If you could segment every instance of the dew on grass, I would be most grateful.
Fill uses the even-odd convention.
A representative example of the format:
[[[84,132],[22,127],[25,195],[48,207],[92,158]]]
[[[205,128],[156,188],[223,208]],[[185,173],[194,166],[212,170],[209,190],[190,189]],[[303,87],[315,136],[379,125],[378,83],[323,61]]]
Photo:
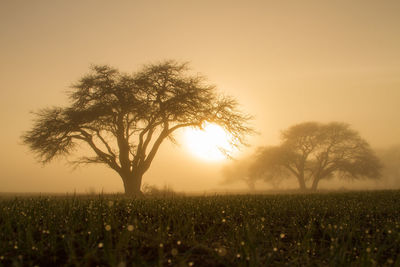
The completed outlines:
[[[227,249],[223,247],[222,247],[218,249],[218,255],[222,257],[226,256],[227,254]]]

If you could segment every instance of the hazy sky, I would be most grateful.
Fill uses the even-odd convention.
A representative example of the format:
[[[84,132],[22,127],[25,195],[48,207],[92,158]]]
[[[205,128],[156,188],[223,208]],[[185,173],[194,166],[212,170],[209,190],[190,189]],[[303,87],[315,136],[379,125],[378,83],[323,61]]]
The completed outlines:
[[[203,74],[222,91],[237,98],[243,110],[255,116],[253,124],[261,134],[250,138],[250,151],[257,145],[277,144],[281,130],[301,121],[342,121],[350,123],[373,147],[384,147],[400,143],[400,1],[339,0],[335,1],[215,1],[173,1],[102,1],[98,0],[86,1],[32,1],[2,0],[0,5],[0,117],[2,124],[0,143],[2,150],[0,157],[0,191],[69,192],[76,190],[82,192],[89,190],[123,191],[122,182],[117,174],[101,166],[82,167],[74,171],[62,161],[52,163],[44,167],[37,163],[27,148],[21,145],[20,134],[32,126],[30,111],[49,106],[66,104],[65,92],[69,86],[87,72],[90,64],[109,64],[127,72],[133,72],[143,64],[169,59],[190,61],[193,69]],[[177,146],[164,143],[150,170],[144,177],[144,183],[160,185],[169,184],[178,190],[196,190],[221,189],[219,171],[222,163],[209,163],[193,157],[183,145]]]

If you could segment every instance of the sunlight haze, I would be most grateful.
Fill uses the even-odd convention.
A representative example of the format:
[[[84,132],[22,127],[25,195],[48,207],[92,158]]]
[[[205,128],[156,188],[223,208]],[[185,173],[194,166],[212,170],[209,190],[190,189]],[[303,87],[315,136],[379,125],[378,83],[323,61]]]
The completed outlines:
[[[400,143],[400,1],[344,1],[207,1],[93,1],[30,1],[0,1],[0,118],[3,123],[0,142],[1,149],[0,192],[124,192],[121,178],[114,172],[102,165],[84,166],[74,169],[62,158],[44,166],[36,161],[34,155],[21,141],[21,134],[31,128],[33,115],[29,113],[46,107],[66,106],[68,102],[67,93],[71,86],[87,73],[91,64],[107,64],[127,73],[137,72],[143,65],[170,59],[190,63],[191,72],[201,74],[223,94],[233,96],[238,102],[242,111],[254,117],[250,123],[258,133],[247,137],[248,146],[236,153],[238,157],[251,154],[258,146],[278,144],[281,131],[292,125],[306,121],[330,122],[335,121],[348,123],[376,149],[389,147]],[[160,187],[167,185],[178,191],[203,192],[247,189],[245,184],[222,185],[221,169],[228,161],[219,151],[201,152],[208,144],[198,132],[182,129],[174,136],[178,143],[164,142],[149,170],[144,176],[143,183]],[[229,148],[216,129],[208,139],[223,148]],[[376,185],[372,182],[358,185],[370,188]],[[333,185],[326,182],[321,187]],[[355,183],[345,183],[349,188]]]
[[[222,128],[217,125],[213,124],[206,124],[202,130],[198,129],[185,129],[184,138],[185,144],[187,148],[191,153],[204,160],[209,161],[218,161],[225,160],[231,156],[237,151],[230,143],[230,137]]]

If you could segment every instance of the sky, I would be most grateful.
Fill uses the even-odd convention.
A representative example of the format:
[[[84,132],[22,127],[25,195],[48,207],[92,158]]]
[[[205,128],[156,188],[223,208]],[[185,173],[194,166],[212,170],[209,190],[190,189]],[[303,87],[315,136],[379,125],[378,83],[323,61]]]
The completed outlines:
[[[87,73],[91,64],[108,64],[126,72],[138,71],[142,65],[168,59],[190,62],[191,69],[206,76],[221,92],[235,97],[241,105],[242,110],[254,116],[252,124],[260,134],[249,137],[249,147],[243,149],[243,154],[250,153],[258,146],[278,144],[280,131],[294,124],[306,121],[342,121],[351,124],[375,149],[400,144],[400,111],[400,2],[396,0],[378,1],[364,0],[310,1],[235,1],[215,0],[189,1],[185,0],[151,1],[119,1],[85,0],[81,1],[5,0],[0,2],[0,118],[3,126],[0,135],[0,192],[87,192],[92,191],[119,192],[123,190],[122,181],[116,173],[102,166],[83,166],[74,170],[63,159],[44,166],[37,162],[29,149],[21,144],[20,135],[32,126],[32,111],[51,106],[67,105],[66,92],[74,82]],[[229,190],[221,181],[220,169],[226,162],[208,162],[194,156],[181,141],[179,145],[164,143],[143,181],[147,184],[161,186],[168,185],[179,191]]]

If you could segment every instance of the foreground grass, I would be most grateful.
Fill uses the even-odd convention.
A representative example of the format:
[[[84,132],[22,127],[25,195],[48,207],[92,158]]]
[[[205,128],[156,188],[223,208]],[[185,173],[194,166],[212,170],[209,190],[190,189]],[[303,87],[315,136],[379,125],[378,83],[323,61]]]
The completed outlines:
[[[360,192],[317,194],[217,196],[207,197],[188,197],[131,199],[121,196],[65,197],[31,197],[3,198],[0,202],[0,266],[57,266],[61,265],[78,266],[192,266],[279,266],[283,265],[296,266],[328,265],[333,266],[400,266],[400,191],[382,191],[378,192]]]

